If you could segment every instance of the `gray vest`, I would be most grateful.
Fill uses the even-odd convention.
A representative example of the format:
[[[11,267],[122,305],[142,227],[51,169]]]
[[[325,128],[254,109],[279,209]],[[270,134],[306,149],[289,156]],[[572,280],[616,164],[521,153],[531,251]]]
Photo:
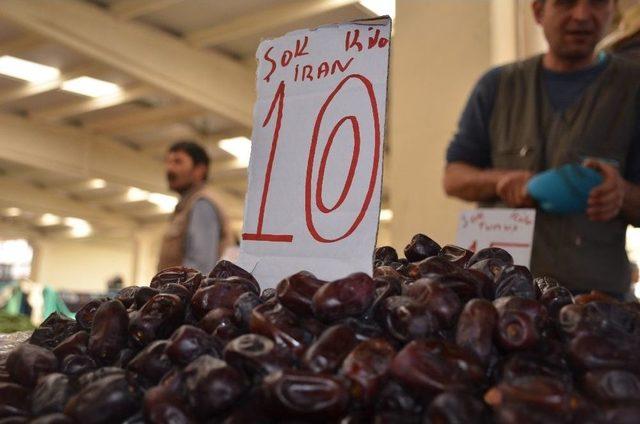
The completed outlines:
[[[524,169],[537,172],[569,163],[579,163],[586,156],[613,159],[619,163],[623,175],[637,120],[637,100],[640,84],[640,66],[612,56],[609,63],[576,104],[561,113],[553,111],[541,82],[542,56],[533,58],[507,66],[501,74],[495,104],[490,123],[491,156],[494,168],[511,169]],[[630,275],[629,265],[625,249],[625,235],[627,222],[620,217],[608,222],[592,222],[584,214],[570,215],[554,215],[537,210],[531,265],[532,274],[552,276],[572,290],[601,290],[619,293],[628,292]]]

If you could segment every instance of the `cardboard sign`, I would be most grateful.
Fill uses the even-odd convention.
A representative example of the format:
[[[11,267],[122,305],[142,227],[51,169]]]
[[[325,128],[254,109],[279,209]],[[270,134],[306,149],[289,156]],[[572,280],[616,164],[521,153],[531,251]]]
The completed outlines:
[[[257,100],[255,104],[248,191],[246,199],[239,265],[252,272],[263,288],[274,287],[283,278],[301,270],[308,270],[320,278],[331,280],[359,271],[371,273],[379,218],[391,22],[388,17],[293,32],[277,39],[263,41],[257,51]]]
[[[513,256],[515,264],[529,267],[530,261],[535,222],[535,209],[477,209],[461,212],[456,243],[460,246],[475,251],[488,247],[499,247],[505,249]]]

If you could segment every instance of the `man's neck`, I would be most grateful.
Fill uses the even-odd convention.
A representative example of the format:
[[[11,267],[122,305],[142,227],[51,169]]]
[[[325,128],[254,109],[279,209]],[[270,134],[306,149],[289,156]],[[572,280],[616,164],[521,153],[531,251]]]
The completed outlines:
[[[198,183],[194,183],[187,188],[178,192],[181,198],[183,198],[189,194],[196,191],[204,185],[204,182],[196,182]]]
[[[544,68],[555,72],[572,72],[581,70],[587,68],[592,65],[597,61],[597,54],[594,53],[592,56],[582,59],[570,60],[559,57],[555,55],[551,52],[547,52],[543,57],[543,64]]]

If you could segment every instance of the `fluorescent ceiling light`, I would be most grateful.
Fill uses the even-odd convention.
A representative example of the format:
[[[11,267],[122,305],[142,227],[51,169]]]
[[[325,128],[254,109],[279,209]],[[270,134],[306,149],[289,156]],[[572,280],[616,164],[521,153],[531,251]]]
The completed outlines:
[[[245,137],[236,137],[232,138],[220,140],[218,144],[220,148],[224,150],[237,158],[238,161],[242,166],[247,167],[249,163],[250,156],[251,150],[251,140]]]
[[[159,193],[151,193],[145,190],[140,189],[136,187],[129,187],[126,194],[127,201],[134,202],[147,201],[154,204],[159,208],[161,212],[166,213],[173,212],[179,200],[176,197]]]
[[[13,207],[8,207],[10,208],[6,208],[3,214],[4,216],[9,217],[15,217],[20,216],[22,212],[19,208]]]
[[[147,200],[152,203],[158,206],[161,212],[166,213],[173,212],[179,200],[176,197],[159,193],[150,193]]]
[[[393,218],[393,211],[389,209],[381,209],[380,214],[380,221],[385,222],[391,221]]]
[[[40,221],[40,225],[45,226],[52,226],[59,225],[62,221],[62,219],[58,216],[50,213],[46,213],[41,216]]]
[[[0,74],[27,81],[33,83],[40,83],[57,79],[61,72],[56,68],[44,65],[26,60],[17,58],[12,56],[5,55],[0,57]]]
[[[131,187],[127,190],[126,197],[127,201],[134,202],[147,200],[149,197],[149,192],[135,187]]]
[[[116,84],[86,76],[71,79],[63,82],[61,87],[63,90],[91,97],[99,97],[113,95],[121,91],[120,87]]]
[[[95,179],[91,179],[88,183],[88,186],[92,189],[101,189],[105,187],[106,187],[106,181],[102,179],[98,178],[93,178]]]
[[[392,19],[395,18],[396,2],[395,0],[359,0],[359,2],[362,6],[371,11],[375,14],[379,16],[389,15]]]
[[[70,235],[75,238],[80,238],[87,237],[92,234],[92,230],[90,226],[86,227],[72,227],[70,231]]]
[[[78,238],[85,237],[89,236],[92,232],[92,228],[88,221],[79,218],[71,217],[65,217],[64,220],[64,224],[70,227],[70,236]]]

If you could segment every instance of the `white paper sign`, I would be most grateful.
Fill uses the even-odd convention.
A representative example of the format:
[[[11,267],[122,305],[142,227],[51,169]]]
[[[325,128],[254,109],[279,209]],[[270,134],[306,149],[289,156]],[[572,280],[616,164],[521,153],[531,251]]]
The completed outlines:
[[[505,249],[513,256],[515,264],[529,267],[530,261],[535,222],[535,209],[492,209],[483,208],[461,212],[459,220],[456,245],[475,251],[488,247],[499,247]]]
[[[282,278],[302,270],[308,270],[323,279],[336,279],[358,271],[372,273],[372,256],[376,241],[380,204],[391,20],[387,18],[295,31],[277,39],[263,41],[257,49],[257,100],[255,105],[248,192],[246,199],[239,265],[252,272],[263,288],[274,287]]]

